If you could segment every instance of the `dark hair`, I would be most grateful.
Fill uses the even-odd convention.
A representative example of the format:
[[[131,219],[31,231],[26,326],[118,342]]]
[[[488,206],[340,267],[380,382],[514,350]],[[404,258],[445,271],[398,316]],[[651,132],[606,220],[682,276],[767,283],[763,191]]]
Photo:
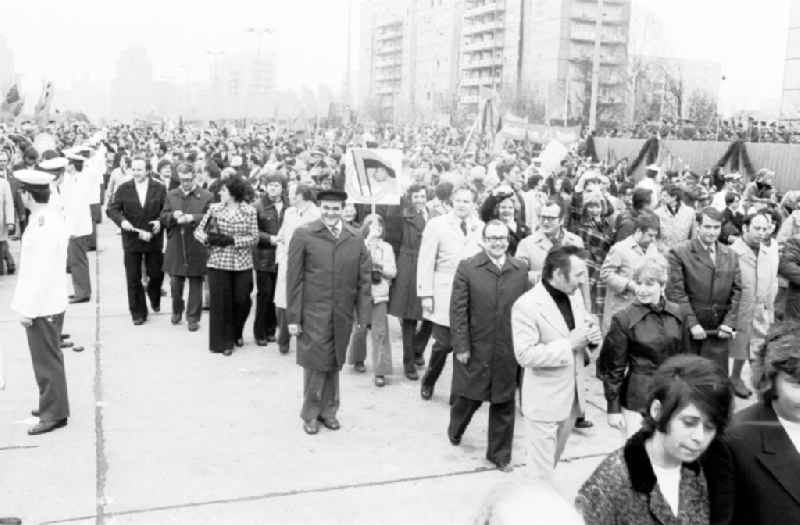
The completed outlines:
[[[668,359],[660,365],[653,375],[648,397],[647,408],[644,415],[643,429],[652,435],[656,430],[663,433],[667,432],[669,422],[675,414],[691,404],[695,405],[714,425],[718,434],[722,432],[728,424],[733,406],[731,386],[725,374],[713,361],[699,356],[687,354],[679,354]],[[656,399],[661,403],[661,410],[657,419],[652,418],[649,408]]]
[[[193,173],[193,169],[192,165],[187,162],[183,162],[178,165],[176,170],[178,174],[180,174]]]
[[[245,202],[250,192],[250,185],[238,175],[233,175],[223,180],[222,184],[228,191],[233,199],[237,202]]]
[[[406,191],[406,197],[410,206],[411,196],[415,193],[425,190],[426,192],[426,199],[427,197],[427,187],[423,184],[411,184]]]
[[[565,212],[564,205],[561,201],[553,199],[548,199],[544,205],[539,209],[540,213],[545,208],[555,206],[559,207],[559,218],[563,218]]]
[[[769,331],[756,356],[753,367],[752,383],[759,395],[760,400],[765,403],[769,403],[778,397],[775,387],[775,379],[779,373],[783,372],[796,379],[800,379],[800,321],[792,320],[774,324]]]
[[[447,201],[451,198],[453,191],[454,187],[452,183],[447,181],[443,181],[436,185],[434,192],[436,197],[441,201]]]
[[[68,165],[70,165],[74,167],[77,171],[83,171],[84,161],[71,158],[68,158]]]
[[[161,169],[165,166],[170,166],[168,167],[172,168],[172,163],[166,159],[162,159],[162,160],[158,162],[156,170],[156,172],[160,173]]]
[[[697,214],[697,222],[701,224],[703,220],[703,216],[706,216],[712,220],[722,222],[723,220],[722,212],[721,212],[712,206],[706,206],[700,210]]]
[[[300,184],[296,186],[295,195],[300,195],[304,201],[311,202],[315,202],[316,196],[314,189],[311,185],[304,184]]]
[[[765,210],[766,209],[762,209],[757,211],[749,213],[744,217],[742,221],[742,225],[745,225],[749,227],[753,219],[757,216],[762,216],[766,218],[771,225],[774,221],[774,220],[770,213]]]
[[[370,225],[374,222],[379,224],[385,236],[385,226],[383,217],[378,214],[373,214],[371,213],[364,217],[360,231],[362,237],[366,238],[369,233]]]
[[[541,181],[543,177],[542,176],[538,174],[534,174],[529,177],[527,181],[527,187],[529,190],[533,190],[538,186]]]
[[[643,188],[635,188],[632,197],[632,208],[635,210],[641,210],[647,205],[652,204],[652,190],[647,189]]]
[[[659,233],[660,229],[660,218],[653,213],[645,212],[637,215],[633,219],[635,230],[645,232],[648,230],[654,230]]]
[[[740,198],[740,196],[737,192],[727,191],[725,195],[725,202],[726,206],[731,204],[736,201],[737,198]]]
[[[131,159],[131,167],[133,163],[133,162],[140,161],[144,162],[145,166],[145,169],[148,173],[151,169],[151,164],[149,159],[145,156],[141,154],[135,154]]]
[[[544,260],[542,271],[542,279],[548,281],[552,279],[555,270],[561,270],[563,275],[567,276],[571,269],[571,262],[570,258],[573,256],[584,258],[585,254],[584,250],[576,246],[564,245],[553,248],[549,251]]]

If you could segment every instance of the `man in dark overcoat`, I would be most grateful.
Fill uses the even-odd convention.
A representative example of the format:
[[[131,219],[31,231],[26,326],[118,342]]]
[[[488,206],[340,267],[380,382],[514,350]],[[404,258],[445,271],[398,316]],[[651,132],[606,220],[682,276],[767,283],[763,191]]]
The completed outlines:
[[[198,331],[202,310],[202,289],[208,255],[207,248],[194,238],[194,231],[208,209],[214,196],[196,184],[192,166],[187,163],[181,163],[177,169],[180,186],[167,193],[164,209],[161,214],[161,222],[166,230],[167,242],[163,268],[164,272],[170,275],[170,283],[172,302],[172,324],[179,324],[185,311],[189,331]],[[184,303],[183,294],[185,283],[188,278],[189,284],[188,301]]]
[[[509,471],[514,430],[515,396],[518,364],[514,354],[511,324],[511,309],[516,300],[530,287],[527,264],[507,255],[510,232],[504,223],[494,220],[486,224],[483,231],[484,248],[482,252],[460,262],[454,279],[450,307],[451,338],[455,354],[451,395],[451,410],[448,437],[453,445],[458,445],[471,418],[483,401],[490,401],[489,436],[486,457],[502,471]]]
[[[259,240],[253,252],[253,261],[256,274],[257,297],[256,304],[256,311],[253,328],[256,345],[265,346],[270,342],[276,342],[275,334],[277,325],[277,318],[274,300],[277,275],[276,249],[277,241],[277,235],[281,227],[288,204],[285,195],[285,179],[280,175],[275,173],[266,176],[263,181],[266,190],[263,196],[256,200],[254,206],[257,212],[257,219],[259,231]]]
[[[340,191],[321,191],[317,197],[320,203],[321,218],[297,229],[290,241],[287,272],[287,322],[289,333],[297,338],[297,362],[304,370],[304,398],[301,414],[305,433],[317,434],[320,422],[332,431],[341,427],[336,416],[339,405],[339,373],[344,364],[355,312],[359,326],[367,324],[371,314],[370,277],[371,265],[369,255],[362,236],[356,231],[343,223],[341,216],[347,194]]]
[[[687,314],[686,324],[690,332],[693,350],[698,354],[714,361],[727,373],[728,369],[729,345],[736,325],[741,293],[741,275],[737,255],[726,245],[718,241],[722,223],[722,213],[712,207],[706,207],[698,213],[697,238],[682,243],[671,249],[668,256],[669,268],[669,277],[666,288],[666,299],[678,304]]]

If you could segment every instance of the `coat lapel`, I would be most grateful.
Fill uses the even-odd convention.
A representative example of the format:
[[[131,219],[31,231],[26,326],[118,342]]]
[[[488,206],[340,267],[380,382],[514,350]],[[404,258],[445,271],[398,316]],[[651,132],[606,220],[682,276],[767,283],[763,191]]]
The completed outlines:
[[[696,239],[692,241],[692,251],[696,260],[712,269],[714,268],[714,262],[712,262],[707,250],[703,247],[701,242]],[[716,248],[716,256],[719,257],[720,255],[719,245],[714,248]]]
[[[563,317],[555,302],[550,295],[542,283],[537,285],[538,293],[536,297],[536,301],[541,308],[539,312],[542,318],[556,330],[561,335],[565,337],[569,336],[569,330]]]
[[[800,452],[794,446],[788,435],[780,423],[771,407],[765,407],[764,414],[764,422],[761,430],[762,450],[757,456],[759,462],[763,465],[794,500],[800,505]]]

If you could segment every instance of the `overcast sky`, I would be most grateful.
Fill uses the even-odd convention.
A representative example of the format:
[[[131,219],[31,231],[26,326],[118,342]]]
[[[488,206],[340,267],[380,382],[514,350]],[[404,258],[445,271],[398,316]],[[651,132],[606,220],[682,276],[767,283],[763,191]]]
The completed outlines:
[[[296,88],[327,83],[337,92],[341,87],[346,69],[347,0],[229,0],[210,2],[155,0],[118,1],[100,0],[0,0],[0,33],[5,35],[14,54],[16,69],[28,100],[36,100],[43,77],[54,79],[56,85],[69,86],[83,76],[102,92],[112,78],[120,51],[132,45],[142,45],[149,51],[156,78],[171,77],[177,80],[207,78],[210,65],[209,51],[233,53],[257,47],[256,36],[245,32],[246,27],[271,27],[275,32],[263,39],[263,50],[274,49],[278,88]],[[780,96],[790,0],[633,0],[635,13],[646,13],[657,22],[652,40],[658,54],[718,61],[727,80],[723,82],[721,101],[724,112],[733,107],[757,108],[769,100],[778,101]],[[354,26],[354,54],[358,48],[358,29]],[[360,0],[354,0],[354,22],[358,24],[357,7]]]

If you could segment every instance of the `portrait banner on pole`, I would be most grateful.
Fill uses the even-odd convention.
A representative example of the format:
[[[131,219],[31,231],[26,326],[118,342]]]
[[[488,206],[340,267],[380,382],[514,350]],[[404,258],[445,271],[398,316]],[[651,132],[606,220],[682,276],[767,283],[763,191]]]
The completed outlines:
[[[361,204],[400,204],[400,200],[409,183],[402,168],[402,150],[392,149],[350,148],[345,155],[345,190],[348,195],[348,201]]]

